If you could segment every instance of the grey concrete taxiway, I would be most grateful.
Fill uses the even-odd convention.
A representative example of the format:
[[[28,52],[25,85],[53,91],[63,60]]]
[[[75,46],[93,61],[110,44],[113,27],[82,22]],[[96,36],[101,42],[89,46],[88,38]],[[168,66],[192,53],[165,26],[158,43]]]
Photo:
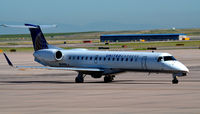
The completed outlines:
[[[200,50],[196,49],[191,50],[163,50],[160,52],[167,52],[172,54],[189,68],[190,72],[188,76],[179,78],[180,83],[176,85],[171,84],[172,77],[171,74],[153,74],[129,72],[120,74],[117,75],[114,82],[110,83],[103,83],[103,79],[94,79],[88,76],[85,79],[85,83],[79,84],[73,83],[77,73],[72,71],[38,70],[17,70],[9,67],[6,62],[2,54],[0,54],[0,114],[46,114],[44,113],[53,114],[58,113],[77,114],[89,114],[87,113],[96,114],[94,113],[101,114],[105,113],[110,114],[134,114],[132,113],[141,114],[199,114],[200,112]],[[7,54],[15,65],[40,65],[33,61],[32,53],[28,52],[27,53],[17,52],[15,53],[7,53]]]

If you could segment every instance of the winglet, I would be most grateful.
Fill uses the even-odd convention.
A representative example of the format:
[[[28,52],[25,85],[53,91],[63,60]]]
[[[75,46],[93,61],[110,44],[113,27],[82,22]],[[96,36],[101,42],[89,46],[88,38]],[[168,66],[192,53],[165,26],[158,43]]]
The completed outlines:
[[[7,62],[9,65],[9,66],[13,67],[13,65],[11,61],[9,59],[5,53],[3,53],[5,57]]]

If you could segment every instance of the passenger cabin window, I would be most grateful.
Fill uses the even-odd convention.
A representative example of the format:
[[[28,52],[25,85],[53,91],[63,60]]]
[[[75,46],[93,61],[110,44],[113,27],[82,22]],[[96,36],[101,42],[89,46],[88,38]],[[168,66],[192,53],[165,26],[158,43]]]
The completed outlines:
[[[133,58],[131,58],[130,60],[132,63],[133,59]]]
[[[176,59],[172,56],[164,56],[164,61],[175,61]]]

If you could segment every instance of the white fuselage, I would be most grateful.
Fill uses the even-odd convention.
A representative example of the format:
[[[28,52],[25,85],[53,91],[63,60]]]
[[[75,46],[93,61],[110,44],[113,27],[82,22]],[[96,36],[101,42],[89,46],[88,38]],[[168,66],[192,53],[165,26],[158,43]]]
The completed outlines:
[[[171,73],[186,73],[190,71],[181,63],[173,58],[173,56],[167,53],[144,52],[135,52],[115,51],[92,51],[85,49],[60,50],[62,53],[62,58],[58,60],[54,60],[52,59],[48,60],[47,57],[44,57],[38,56],[38,53],[43,53],[43,55],[45,55],[45,51],[49,49],[45,49],[34,52],[34,55],[38,62],[44,65],[54,67],[71,67],[92,68],[96,68],[107,69],[105,73],[103,74],[111,73],[115,73],[127,71],[133,71],[150,72]],[[49,51],[54,50],[56,51],[56,49],[50,49],[51,50]],[[160,56],[160,60],[158,60],[159,58]]]

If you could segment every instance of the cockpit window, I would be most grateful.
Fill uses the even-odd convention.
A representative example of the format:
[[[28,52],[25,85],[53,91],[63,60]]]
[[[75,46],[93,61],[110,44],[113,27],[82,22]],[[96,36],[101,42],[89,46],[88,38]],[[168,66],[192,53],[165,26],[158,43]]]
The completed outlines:
[[[157,62],[160,62],[163,58],[164,57],[158,57]]]
[[[175,61],[176,59],[172,56],[164,56],[164,61]]]

